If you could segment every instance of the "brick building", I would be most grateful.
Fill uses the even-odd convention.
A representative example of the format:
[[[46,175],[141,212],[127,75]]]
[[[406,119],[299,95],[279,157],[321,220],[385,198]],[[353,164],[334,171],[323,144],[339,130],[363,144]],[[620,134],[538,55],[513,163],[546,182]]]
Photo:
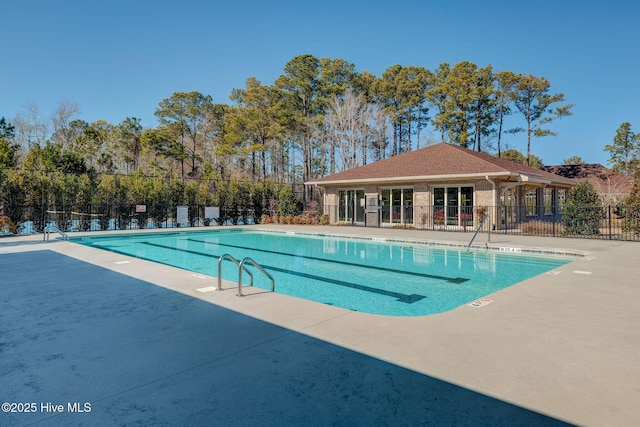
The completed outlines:
[[[347,223],[370,226],[407,226],[449,229],[473,227],[488,213],[490,226],[494,229],[513,227],[519,222],[547,217],[555,214],[555,207],[562,204],[566,191],[574,185],[575,181],[549,172],[445,143],[440,143],[328,176],[306,183],[320,187],[323,191],[323,206],[331,224]]]

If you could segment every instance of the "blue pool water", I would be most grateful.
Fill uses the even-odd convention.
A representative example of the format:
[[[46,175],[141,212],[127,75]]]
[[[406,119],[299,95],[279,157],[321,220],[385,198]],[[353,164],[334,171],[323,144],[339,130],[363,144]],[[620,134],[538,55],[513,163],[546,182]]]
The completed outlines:
[[[247,230],[222,230],[202,232],[162,233],[78,238],[72,240],[78,243],[153,261],[216,277],[218,273],[218,259],[225,253],[239,260],[250,256],[275,278],[276,292],[353,310],[383,315],[412,316],[440,313],[474,301],[493,292],[564,265],[573,259],[566,257],[545,257],[530,255],[516,255],[490,251],[467,251],[463,248],[453,248],[414,243],[402,243],[368,239],[351,239],[327,236]],[[237,283],[238,267],[228,261],[223,261],[222,278]],[[270,280],[250,267],[254,277],[254,286],[270,289]],[[243,283],[248,283],[248,275],[243,275]]]

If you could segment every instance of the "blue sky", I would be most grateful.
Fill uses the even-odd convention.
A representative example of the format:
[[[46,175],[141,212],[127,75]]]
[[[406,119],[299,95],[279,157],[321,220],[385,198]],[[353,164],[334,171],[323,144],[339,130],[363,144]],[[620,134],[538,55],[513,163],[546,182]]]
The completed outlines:
[[[10,119],[34,103],[46,118],[63,99],[78,102],[82,113],[77,117],[89,122],[101,119],[115,124],[130,116],[140,117],[144,126],[156,126],[154,112],[160,101],[179,91],[197,91],[213,97],[214,102],[229,103],[230,90],[243,87],[247,77],[254,76],[266,84],[272,84],[290,59],[305,52],[319,57],[341,58],[378,76],[392,64],[423,66],[432,70],[444,62],[472,61],[481,67],[491,64],[496,71],[504,70],[547,77],[553,93],[563,92],[567,102],[575,104],[573,115],[549,125],[559,136],[532,140],[532,152],[549,164],[558,164],[572,155],[580,155],[586,162],[607,164],[609,156],[602,148],[611,142],[620,123],[630,121],[634,131],[640,133],[640,73],[640,5],[628,0],[590,1],[567,0],[524,2],[501,0],[467,1],[334,1],[196,1],[98,0],[92,1],[0,0],[2,19],[0,27],[0,115]],[[506,138],[510,148],[527,151],[524,135]]]

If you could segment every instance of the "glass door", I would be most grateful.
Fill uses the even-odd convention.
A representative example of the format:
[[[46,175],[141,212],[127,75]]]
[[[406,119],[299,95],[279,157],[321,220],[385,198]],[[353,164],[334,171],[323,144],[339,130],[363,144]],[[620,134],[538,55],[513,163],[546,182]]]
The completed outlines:
[[[381,189],[381,218],[380,220],[383,224],[391,222],[391,189]]]
[[[392,219],[392,223],[400,223],[402,219],[401,217],[402,199],[402,190],[398,189],[391,189],[391,201]]]
[[[413,222],[413,188],[395,188],[393,189],[382,189],[380,193],[381,201],[381,215],[380,220],[382,225],[405,224]]]
[[[408,223],[411,224],[413,223],[413,189],[402,189],[402,202],[403,206],[402,217],[402,222],[406,224]]]
[[[503,209],[504,209],[503,222],[504,228],[509,229],[517,225],[517,213],[518,209],[517,192],[513,189],[509,189],[504,192]]]
[[[338,209],[338,220],[343,222],[356,223],[363,222],[365,221],[364,190],[340,190],[338,193],[339,202]]]
[[[459,212],[458,199],[458,187],[451,187],[447,188],[446,195],[446,207],[446,225],[458,225],[458,216]]]
[[[434,208],[433,217],[434,225],[444,225],[445,221],[445,188],[434,188],[433,192],[434,194]]]
[[[352,222],[354,217],[353,212],[354,214],[354,192],[352,191],[346,191],[345,194],[345,203],[346,211],[345,220],[349,222]]]
[[[358,223],[365,223],[365,210],[366,206],[365,195],[364,190],[355,190],[354,204],[355,216],[355,221]]]
[[[460,187],[460,207],[461,211],[460,216],[460,225],[465,226],[469,226],[473,227],[473,187]]]
[[[433,217],[434,225],[467,226],[473,226],[474,187],[468,186],[466,187],[439,187],[433,188]]]

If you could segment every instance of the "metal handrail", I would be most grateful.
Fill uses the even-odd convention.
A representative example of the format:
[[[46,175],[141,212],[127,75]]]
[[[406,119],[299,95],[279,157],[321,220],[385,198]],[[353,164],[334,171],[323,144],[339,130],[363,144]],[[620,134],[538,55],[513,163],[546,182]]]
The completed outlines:
[[[223,254],[218,261],[218,274],[217,291],[222,291],[222,278],[221,280],[222,275],[221,271],[222,265],[223,260],[227,259],[234,263],[238,266],[241,271],[243,267],[241,264],[242,263],[229,254]],[[253,277],[252,273],[245,268],[250,277],[250,286],[253,286]]]
[[[63,240],[68,240],[69,238],[67,234],[54,225],[47,225],[46,227],[45,225],[43,239],[48,241],[50,237],[50,234],[52,231],[57,232],[62,236]]]
[[[252,259],[250,257],[246,257],[241,261],[239,265],[238,284],[238,291],[237,296],[242,296],[242,273],[244,266],[245,262],[250,263],[271,280],[271,291],[274,292],[275,288],[275,282],[273,277],[269,273],[264,270],[264,268],[257,263]]]
[[[486,214],[483,218],[475,232],[467,247],[467,252],[469,252],[471,245],[475,239],[487,218],[489,217],[489,214]]]

